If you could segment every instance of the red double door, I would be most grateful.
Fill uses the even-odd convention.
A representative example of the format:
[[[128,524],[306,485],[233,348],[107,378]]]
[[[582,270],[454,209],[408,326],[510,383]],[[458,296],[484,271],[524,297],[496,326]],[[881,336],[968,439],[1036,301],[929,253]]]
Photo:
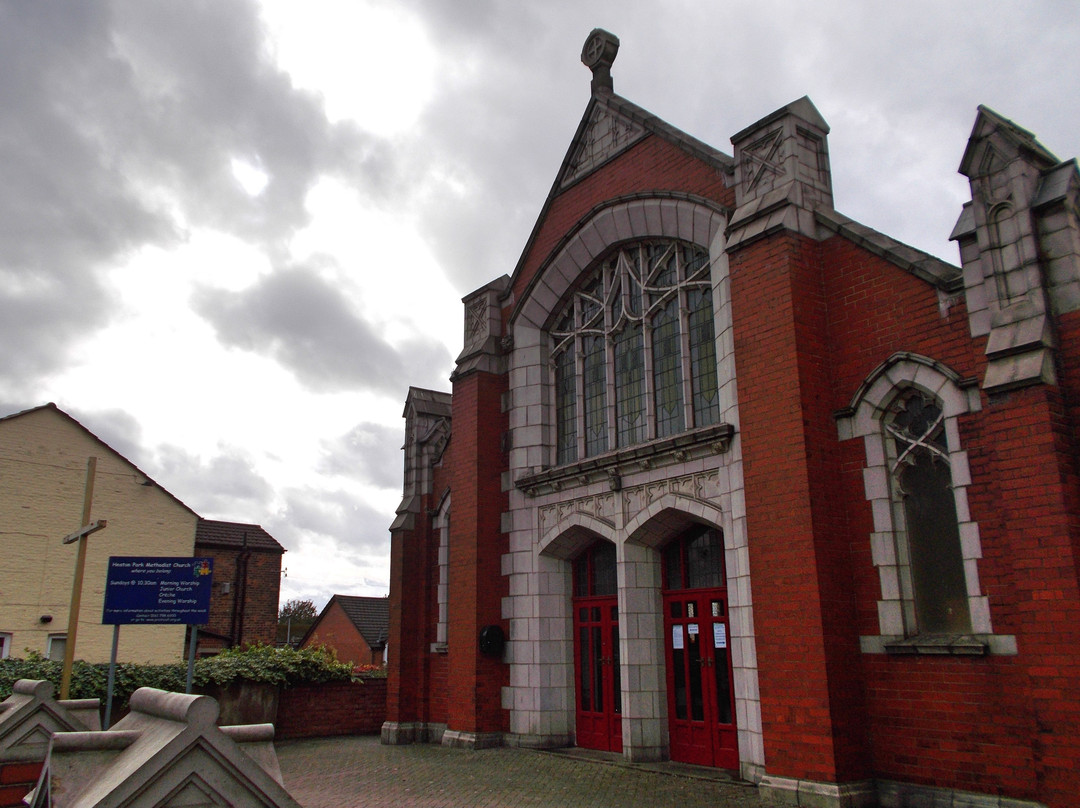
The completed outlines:
[[[664,593],[670,750],[671,760],[729,769],[738,769],[738,754],[729,646],[726,589],[714,589]]]
[[[663,548],[663,600],[670,753],[671,760],[737,770],[738,756],[729,640],[727,595],[722,532],[713,528],[693,527]],[[619,646],[619,619],[616,593],[614,545],[599,540],[574,561],[574,631],[577,744],[582,747],[615,752],[622,751],[622,709]]]

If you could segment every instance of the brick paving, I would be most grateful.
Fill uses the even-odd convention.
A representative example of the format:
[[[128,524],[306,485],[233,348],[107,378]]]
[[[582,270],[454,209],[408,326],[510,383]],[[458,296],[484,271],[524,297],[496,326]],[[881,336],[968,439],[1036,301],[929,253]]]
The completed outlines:
[[[500,748],[475,751],[423,744],[383,746],[375,735],[278,742],[277,752],[286,789],[305,808],[397,808],[404,806],[423,808],[624,808],[628,806],[677,806],[683,808],[760,808],[756,788],[728,779],[721,773],[673,764],[639,766],[615,762],[614,756],[602,761],[585,759],[580,756],[512,748]]]

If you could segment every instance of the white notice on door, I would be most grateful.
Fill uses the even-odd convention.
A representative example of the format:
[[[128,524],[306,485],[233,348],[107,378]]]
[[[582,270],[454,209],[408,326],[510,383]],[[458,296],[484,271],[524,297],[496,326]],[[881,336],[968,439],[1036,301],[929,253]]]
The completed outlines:
[[[713,626],[714,644],[714,648],[727,648],[727,636],[726,625],[722,623],[714,623]]]
[[[672,627],[672,644],[674,650],[682,650],[684,647],[684,643],[682,627],[681,625],[676,625]]]

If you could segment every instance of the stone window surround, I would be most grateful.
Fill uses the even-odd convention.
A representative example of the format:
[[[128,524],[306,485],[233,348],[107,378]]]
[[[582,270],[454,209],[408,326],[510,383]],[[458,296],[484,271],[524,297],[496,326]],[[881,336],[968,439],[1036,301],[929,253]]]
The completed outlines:
[[[977,561],[982,557],[979,524],[970,516],[967,489],[971,483],[967,453],[962,448],[959,431],[959,416],[982,409],[976,380],[966,381],[945,365],[927,357],[899,351],[872,371],[856,392],[849,406],[836,415],[840,441],[863,437],[866,461],[863,473],[865,495],[872,508],[874,529],[870,536],[872,559],[880,577],[881,597],[877,604],[880,635],[859,637],[863,653],[976,655],[985,653],[1016,654],[1015,636],[993,634],[988,598],[980,590]],[[920,635],[910,629],[916,626],[910,575],[904,561],[903,506],[892,493],[893,481],[889,466],[890,454],[883,422],[896,398],[908,389],[916,389],[936,400],[942,408],[964,567],[972,632],[968,635]]]
[[[513,337],[510,389],[531,388],[526,417],[530,430],[525,438],[515,433],[514,446],[528,446],[528,463],[511,463],[515,475],[540,472],[556,465],[555,451],[556,441],[554,387],[554,372],[550,365],[550,345],[545,332],[564,295],[587,269],[617,245],[652,238],[677,239],[708,248],[712,264],[724,255],[723,236],[727,223],[727,211],[711,201],[682,194],[659,194],[651,196],[634,195],[609,201],[590,211],[553,252],[553,257],[536,273],[510,317],[509,330]],[[713,297],[714,319],[721,300],[730,300],[728,274],[713,272]],[[733,373],[729,380],[720,379],[720,413],[735,397]],[[718,361],[732,339],[730,327],[722,332],[714,328]]]
[[[12,640],[12,634],[8,632],[0,632],[0,660],[8,657],[10,653],[10,648]]]

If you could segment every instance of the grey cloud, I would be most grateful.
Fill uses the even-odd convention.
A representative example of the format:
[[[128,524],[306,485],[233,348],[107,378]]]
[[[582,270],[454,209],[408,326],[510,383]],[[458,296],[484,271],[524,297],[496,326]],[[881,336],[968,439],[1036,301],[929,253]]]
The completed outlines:
[[[349,492],[307,488],[283,491],[286,504],[284,511],[274,518],[273,523],[282,534],[293,541],[302,532],[312,533],[329,538],[334,542],[336,555],[362,565],[373,552],[389,552],[389,522],[387,515],[357,500],[356,496]]]
[[[401,484],[403,460],[400,446],[403,441],[403,428],[394,428],[374,423],[361,423],[345,434],[333,440],[323,440],[323,458],[316,469],[322,473],[352,477],[361,482],[384,488],[398,488]]]
[[[615,91],[680,128],[730,154],[730,136],[783,105],[808,94],[834,127],[830,140],[837,207],[861,221],[955,262],[957,250],[947,240],[967,184],[955,174],[978,104],[985,103],[1033,129],[1064,158],[1078,153],[1076,124],[1080,94],[1080,17],[1060,14],[1060,8],[1049,2],[1003,2],[989,16],[977,2],[880,4],[823,3],[787,8],[779,18],[766,4],[699,4],[661,15],[655,5],[618,2],[511,4],[490,0],[448,4],[435,0],[401,0],[425,21],[449,68],[418,129],[428,147],[420,172],[431,166],[459,176],[468,188],[463,198],[450,187],[436,187],[420,208],[426,236],[460,288],[467,291],[512,270],[588,100],[589,72],[578,62],[578,50],[592,27],[600,25],[620,36],[623,45],[613,69]]]
[[[205,461],[177,446],[165,445],[157,448],[147,466],[142,467],[163,487],[205,518],[214,518],[245,522],[261,522],[263,514],[267,513],[274,493],[272,486],[256,471],[252,462],[243,451],[224,447],[221,453]]]
[[[0,339],[8,349],[0,353],[0,380],[16,391],[63,365],[72,341],[107,322],[110,313],[100,274],[145,245],[171,246],[185,237],[185,226],[209,225],[277,251],[306,220],[305,193],[321,175],[336,175],[374,197],[395,184],[393,160],[385,144],[365,134],[356,123],[329,124],[317,96],[297,90],[272,62],[254,1],[190,3],[166,0],[129,2],[43,0],[0,4],[0,165],[5,167],[0,194]],[[234,157],[258,164],[270,179],[265,191],[256,197],[247,196],[231,174]]]
[[[91,412],[83,411],[76,407],[62,407],[66,411],[109,446],[144,471],[150,473],[148,465],[151,461],[150,455],[141,443],[142,429],[137,419],[129,412],[118,409]]]
[[[433,339],[417,340],[397,348],[385,341],[375,328],[353,312],[339,290],[311,272],[295,268],[273,272],[247,290],[232,293],[202,288],[193,295],[193,307],[216,328],[219,338],[227,345],[272,356],[295,374],[302,383],[319,392],[349,389],[369,389],[400,394],[404,379],[432,379],[439,374],[447,375],[452,366],[447,349]]]

